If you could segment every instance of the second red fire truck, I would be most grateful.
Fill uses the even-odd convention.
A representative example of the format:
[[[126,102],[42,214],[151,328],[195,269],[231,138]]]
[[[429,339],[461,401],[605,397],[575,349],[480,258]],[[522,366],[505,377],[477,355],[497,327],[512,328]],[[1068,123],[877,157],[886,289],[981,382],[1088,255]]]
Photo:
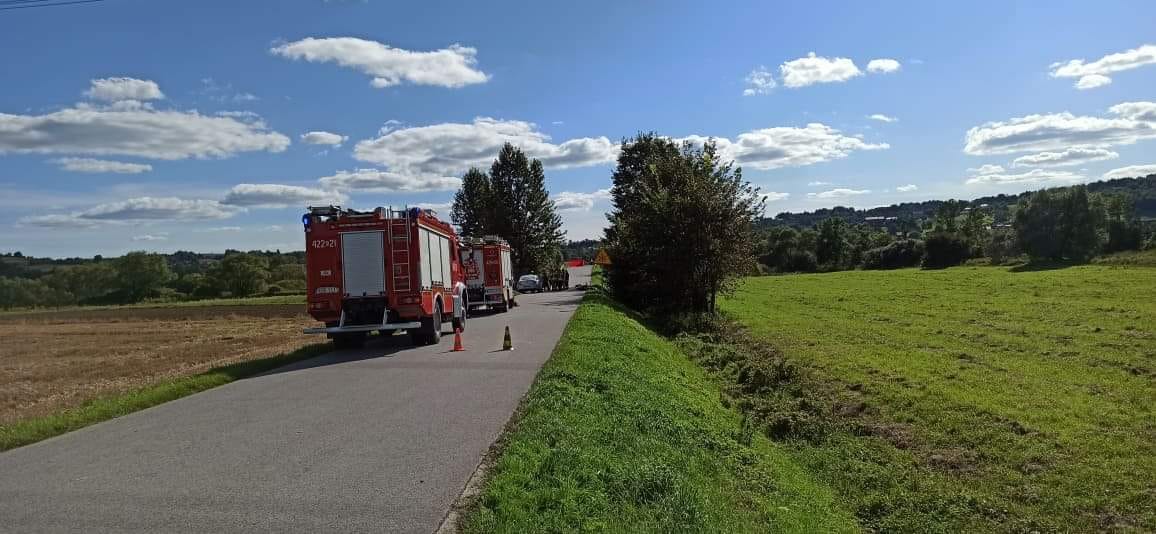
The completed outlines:
[[[491,310],[503,312],[514,306],[513,279],[510,244],[496,236],[487,236],[482,238],[463,238],[464,248],[462,254],[462,261],[467,289],[468,301],[471,308],[485,306]]]
[[[446,322],[464,330],[469,301],[460,255],[462,248],[453,227],[430,211],[415,208],[395,210],[391,207],[365,212],[329,206],[311,208],[302,218],[306,237],[307,303],[308,313],[326,326],[306,329],[306,333],[324,333],[340,346],[359,346],[370,332],[409,331],[414,344],[437,344]]]

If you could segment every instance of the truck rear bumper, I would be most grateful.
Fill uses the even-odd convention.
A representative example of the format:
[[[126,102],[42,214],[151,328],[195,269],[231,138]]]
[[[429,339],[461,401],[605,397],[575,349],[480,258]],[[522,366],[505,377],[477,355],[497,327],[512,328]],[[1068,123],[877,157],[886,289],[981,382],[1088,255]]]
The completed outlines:
[[[361,325],[351,325],[328,327],[315,327],[303,329],[303,332],[307,334],[331,334],[393,330],[403,330],[416,329],[421,326],[421,322],[413,321],[415,322],[394,323]]]

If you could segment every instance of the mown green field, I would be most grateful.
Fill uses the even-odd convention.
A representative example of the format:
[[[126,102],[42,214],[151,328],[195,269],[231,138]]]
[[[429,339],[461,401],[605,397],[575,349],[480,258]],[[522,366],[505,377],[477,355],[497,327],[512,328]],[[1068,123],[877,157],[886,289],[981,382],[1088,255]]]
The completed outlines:
[[[483,491],[462,521],[466,532],[846,532],[856,530],[855,518],[835,504],[830,489],[814,480],[779,447],[743,423],[737,411],[723,407],[717,384],[669,341],[653,333],[599,292],[590,292],[579,308],[524,402],[519,418],[505,437],[504,451],[491,468]]]
[[[1156,268],[1092,265],[1053,270],[963,267],[937,271],[863,271],[751,278],[720,304],[725,313],[748,327],[751,338],[774,347],[805,371],[806,386],[832,401],[823,414],[855,423],[810,439],[785,437],[780,442],[788,456],[833,490],[838,505],[853,512],[863,526],[881,529],[940,531],[1156,531]]]

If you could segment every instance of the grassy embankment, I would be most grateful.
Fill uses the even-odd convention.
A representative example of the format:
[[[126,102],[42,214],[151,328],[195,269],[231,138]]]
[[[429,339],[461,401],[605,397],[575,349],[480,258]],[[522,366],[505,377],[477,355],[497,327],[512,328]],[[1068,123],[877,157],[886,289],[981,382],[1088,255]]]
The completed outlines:
[[[855,530],[854,518],[835,505],[829,489],[813,480],[777,446],[753,430],[736,411],[723,407],[717,385],[670,342],[656,335],[598,291],[588,293],[524,402],[519,416],[504,439],[504,451],[491,469],[484,489],[465,518],[464,529],[469,532],[547,532],[601,530],[628,532],[762,532],[770,529],[787,532],[835,532]]]
[[[787,388],[798,394],[784,396],[780,387],[752,395],[747,404],[795,460],[832,488],[840,505],[855,512],[863,525],[883,529],[934,531],[1156,531],[1156,268],[1090,265],[1057,270],[1033,270],[984,267],[929,271],[855,272],[751,278],[721,308],[748,327],[756,348],[775,347],[785,365],[798,367]],[[738,373],[722,370],[719,374],[734,382]]]
[[[157,383],[125,393],[95,399],[80,406],[49,415],[19,420],[7,425],[0,425],[0,451],[22,446],[199,392],[231,382],[258,374],[301,360],[319,355],[331,349],[331,344],[317,343],[290,352],[271,357],[244,361],[211,369],[202,373],[163,380]]]

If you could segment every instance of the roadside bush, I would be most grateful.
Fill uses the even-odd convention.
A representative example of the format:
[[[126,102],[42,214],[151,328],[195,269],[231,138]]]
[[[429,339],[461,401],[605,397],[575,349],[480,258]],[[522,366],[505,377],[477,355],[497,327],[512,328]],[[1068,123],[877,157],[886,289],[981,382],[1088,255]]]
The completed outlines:
[[[893,269],[918,266],[922,260],[924,253],[924,242],[912,239],[903,239],[882,247],[873,248],[864,253],[863,264],[863,269]]]
[[[944,268],[959,265],[968,259],[970,247],[969,243],[963,238],[956,234],[936,232],[924,240],[924,252],[921,263],[922,268],[933,269]]]

